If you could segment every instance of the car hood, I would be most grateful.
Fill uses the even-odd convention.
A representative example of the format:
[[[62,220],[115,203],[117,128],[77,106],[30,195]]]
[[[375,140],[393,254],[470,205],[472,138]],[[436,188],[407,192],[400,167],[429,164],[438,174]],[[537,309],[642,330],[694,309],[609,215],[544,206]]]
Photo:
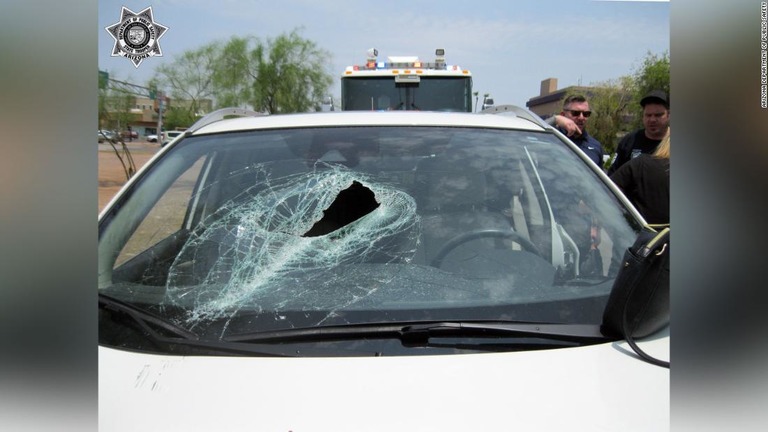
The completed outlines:
[[[366,431],[417,430],[421,431],[482,430],[584,430],[661,431],[669,429],[669,369],[654,366],[639,359],[624,341],[577,348],[505,353],[389,357],[299,358],[187,357],[143,354],[99,347],[99,430],[274,431]],[[669,358],[669,337],[667,329],[639,344],[649,355],[665,360]]]

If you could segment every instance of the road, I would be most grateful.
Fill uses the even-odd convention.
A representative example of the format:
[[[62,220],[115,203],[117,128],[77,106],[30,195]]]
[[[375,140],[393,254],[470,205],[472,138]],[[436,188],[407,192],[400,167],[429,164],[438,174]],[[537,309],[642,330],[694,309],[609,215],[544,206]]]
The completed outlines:
[[[98,143],[98,211],[100,212],[108,203],[120,188],[124,185],[127,180],[124,168],[110,143]],[[127,142],[126,145],[131,155],[137,170],[143,166],[160,148],[159,144],[155,143],[150,143],[143,140],[135,140],[132,142]],[[119,144],[115,146],[120,149],[122,148]]]

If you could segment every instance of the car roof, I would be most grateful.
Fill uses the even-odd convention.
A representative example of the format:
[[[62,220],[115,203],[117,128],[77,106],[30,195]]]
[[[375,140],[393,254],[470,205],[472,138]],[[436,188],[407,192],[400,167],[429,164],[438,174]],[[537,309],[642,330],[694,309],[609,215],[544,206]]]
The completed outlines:
[[[205,125],[194,131],[191,135],[199,135],[238,131],[265,129],[315,127],[350,126],[432,126],[455,127],[472,127],[537,131],[546,130],[543,126],[510,113],[499,114],[495,115],[485,114],[442,112],[386,112],[349,111],[345,112],[324,112],[297,114],[289,114],[267,115],[252,117],[243,117],[218,121]]]

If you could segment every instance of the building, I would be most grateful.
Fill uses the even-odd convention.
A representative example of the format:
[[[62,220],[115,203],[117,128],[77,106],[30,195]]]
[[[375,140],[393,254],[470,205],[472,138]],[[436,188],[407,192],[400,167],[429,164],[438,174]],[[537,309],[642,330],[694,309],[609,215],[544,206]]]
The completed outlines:
[[[157,105],[156,100],[141,96],[131,96],[131,100],[127,105],[128,111],[121,115],[117,115],[117,111],[122,111],[117,107],[121,102],[114,102],[108,103],[107,109],[112,115],[111,124],[100,124],[100,128],[107,129],[115,129],[125,131],[129,126],[131,130],[136,132],[140,138],[157,133],[158,119]],[[198,102],[199,106],[198,110],[200,116],[204,115],[212,111],[213,101],[209,99],[204,99]],[[181,100],[174,100],[167,98],[167,106],[163,109],[167,110],[170,107],[185,108],[191,106],[191,101]]]
[[[540,92],[539,96],[533,97],[526,102],[526,107],[536,114],[545,119],[559,113],[562,109],[562,103],[566,96],[571,93],[580,93],[588,96],[590,92],[590,87],[574,86],[569,86],[562,89],[557,89],[558,82],[557,78],[546,78],[541,83]]]

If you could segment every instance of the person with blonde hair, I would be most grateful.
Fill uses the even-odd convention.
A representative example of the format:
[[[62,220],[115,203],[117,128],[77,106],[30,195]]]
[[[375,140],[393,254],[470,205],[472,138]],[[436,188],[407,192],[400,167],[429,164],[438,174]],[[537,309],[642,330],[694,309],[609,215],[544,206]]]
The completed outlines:
[[[626,163],[613,173],[610,177],[637,209],[649,224],[668,224],[670,220],[669,188],[670,158],[670,127],[653,154],[642,154]]]

